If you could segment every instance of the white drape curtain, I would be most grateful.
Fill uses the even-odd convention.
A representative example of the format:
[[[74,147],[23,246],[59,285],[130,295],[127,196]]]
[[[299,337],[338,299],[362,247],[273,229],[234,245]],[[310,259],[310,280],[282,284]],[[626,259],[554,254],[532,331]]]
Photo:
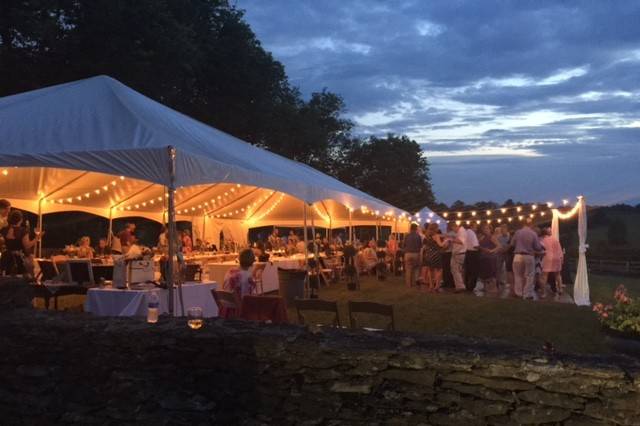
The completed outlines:
[[[587,234],[587,216],[586,201],[584,197],[579,197],[577,206],[571,212],[563,214],[557,209],[552,209],[552,236],[559,240],[559,219],[567,219],[572,216],[577,207],[578,220],[579,254],[577,269],[573,295],[574,301],[578,306],[590,306],[590,301],[589,288],[586,257],[586,252],[589,246],[586,244]]]
[[[552,222],[551,226],[552,232],[552,236],[558,240],[560,239],[559,230],[559,212],[557,209],[553,209],[552,212]]]
[[[583,196],[578,201],[579,205],[578,218],[579,252],[579,256],[576,277],[574,285],[574,301],[579,306],[590,306],[589,286],[587,270],[586,253],[588,246],[586,243],[587,233],[587,219],[586,202]]]

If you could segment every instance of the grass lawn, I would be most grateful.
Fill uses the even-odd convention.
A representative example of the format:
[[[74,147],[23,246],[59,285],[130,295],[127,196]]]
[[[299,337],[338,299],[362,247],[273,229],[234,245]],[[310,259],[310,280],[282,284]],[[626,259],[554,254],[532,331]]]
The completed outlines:
[[[402,331],[498,339],[527,348],[540,349],[545,341],[550,341],[560,352],[593,353],[611,353],[597,320],[590,307],[578,307],[572,304],[549,302],[534,302],[515,299],[500,299],[492,297],[477,297],[471,294],[432,294],[406,288],[401,278],[391,276],[385,281],[378,281],[372,277],[362,277],[360,291],[347,291],[344,282],[320,290],[320,298],[338,301],[342,325],[348,325],[347,300],[372,301],[394,305],[397,330]],[[620,284],[626,285],[632,296],[640,297],[640,279],[598,275],[590,274],[591,302],[611,302],[614,289]],[[59,309],[81,310],[85,296],[66,296],[59,299]],[[385,323],[378,318],[358,317],[361,326],[384,327]],[[322,314],[308,315],[309,323],[330,323],[330,319]],[[296,309],[290,309],[289,314],[290,321],[297,322]],[[36,306],[41,306],[41,302],[36,300]]]
[[[344,282],[320,290],[319,294],[321,299],[338,301],[342,324],[348,326],[347,300],[372,301],[394,305],[396,329],[411,332],[481,337],[504,340],[523,347],[535,349],[541,348],[546,340],[551,342],[559,351],[585,353],[611,353],[611,349],[607,344],[600,329],[600,325],[590,307],[578,307],[573,304],[550,302],[534,302],[517,299],[501,299],[493,297],[477,297],[471,294],[438,294],[424,293],[414,289],[407,289],[400,278],[392,277],[382,282],[370,277],[363,277],[360,291],[347,291]],[[590,275],[591,302],[611,302],[614,288],[619,284],[625,284],[632,295],[640,296],[640,279]],[[385,323],[377,318],[362,318],[362,326],[383,327]],[[309,316],[309,322],[327,320],[319,316]],[[295,310],[290,310],[290,320],[297,321]]]

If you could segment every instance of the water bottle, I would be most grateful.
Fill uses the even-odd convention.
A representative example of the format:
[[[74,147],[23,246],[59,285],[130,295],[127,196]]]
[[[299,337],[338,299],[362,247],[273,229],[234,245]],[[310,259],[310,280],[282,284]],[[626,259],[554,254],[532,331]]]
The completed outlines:
[[[153,291],[149,296],[148,301],[147,323],[157,323],[159,315],[159,298],[157,292]]]

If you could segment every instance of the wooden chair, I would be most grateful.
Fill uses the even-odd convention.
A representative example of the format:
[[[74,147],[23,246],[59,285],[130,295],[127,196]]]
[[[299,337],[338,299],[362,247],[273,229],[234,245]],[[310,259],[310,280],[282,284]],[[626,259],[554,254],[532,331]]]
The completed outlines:
[[[391,319],[387,329],[391,330],[395,330],[394,311],[392,305],[388,305],[371,302],[362,302],[348,301],[349,319],[351,328],[357,328],[356,321],[354,315],[356,313],[361,313],[374,314],[388,317]]]
[[[337,302],[333,301],[328,301],[316,299],[296,299],[295,304],[299,323],[305,326],[305,319],[301,312],[304,311],[328,312],[336,314],[333,322],[334,326],[340,327],[340,323]]]
[[[240,316],[240,303],[237,299],[235,294],[231,292],[212,289],[211,291],[213,298],[215,302],[218,307],[220,317],[229,318],[234,318]]]
[[[256,285],[256,291],[259,287],[259,294],[264,294],[263,285],[263,281],[262,277],[267,264],[267,262],[256,262],[253,264],[252,277]]]

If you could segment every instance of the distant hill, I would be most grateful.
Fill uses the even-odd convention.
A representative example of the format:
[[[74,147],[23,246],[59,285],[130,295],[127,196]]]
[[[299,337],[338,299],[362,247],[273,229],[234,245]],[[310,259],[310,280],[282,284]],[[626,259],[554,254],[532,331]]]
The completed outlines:
[[[595,257],[623,260],[640,260],[640,206],[614,205],[614,206],[590,208],[588,214],[588,224],[587,241],[589,245],[588,256]],[[561,239],[567,251],[568,256],[573,257],[577,252],[578,239],[577,232],[577,220],[573,219],[569,221],[560,221]]]

